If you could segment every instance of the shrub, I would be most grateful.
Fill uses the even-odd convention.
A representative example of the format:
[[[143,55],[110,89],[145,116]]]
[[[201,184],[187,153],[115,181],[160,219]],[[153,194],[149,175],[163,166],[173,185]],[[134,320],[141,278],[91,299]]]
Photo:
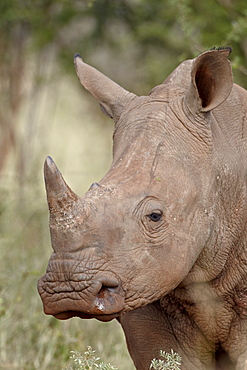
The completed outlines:
[[[82,355],[78,352],[74,351],[71,351],[72,355],[71,358],[74,362],[74,366],[63,370],[119,370],[110,364],[108,364],[101,362],[99,357],[95,357],[95,352],[89,345],[86,352],[85,350],[84,355]],[[157,360],[156,358],[151,361],[150,369],[159,370],[180,370],[180,367],[182,359],[177,353],[172,350],[171,349],[171,353],[166,352],[164,351],[160,351],[160,356],[164,358],[164,360],[162,359]]]

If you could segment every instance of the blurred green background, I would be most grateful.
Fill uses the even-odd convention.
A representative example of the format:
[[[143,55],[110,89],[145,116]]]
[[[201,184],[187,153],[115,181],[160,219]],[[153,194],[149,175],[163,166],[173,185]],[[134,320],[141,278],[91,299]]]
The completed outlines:
[[[51,250],[48,225],[48,215],[42,170],[44,159],[48,154],[53,157],[68,183],[81,196],[93,182],[99,180],[110,167],[113,123],[101,114],[97,103],[80,85],[73,68],[73,54],[79,52],[85,61],[100,70],[127,89],[138,94],[147,94],[155,84],[161,83],[172,70],[183,60],[194,57],[201,52],[214,46],[233,46],[233,52],[230,57],[233,66],[235,81],[247,88],[247,5],[246,0],[89,0],[0,0],[0,260],[0,369],[62,369],[70,364],[70,350],[84,351],[90,344],[104,360],[113,364],[123,370],[132,370],[133,366],[126,349],[122,332],[117,322],[105,323],[75,319],[62,322],[44,315],[36,287],[38,278],[44,273]]]

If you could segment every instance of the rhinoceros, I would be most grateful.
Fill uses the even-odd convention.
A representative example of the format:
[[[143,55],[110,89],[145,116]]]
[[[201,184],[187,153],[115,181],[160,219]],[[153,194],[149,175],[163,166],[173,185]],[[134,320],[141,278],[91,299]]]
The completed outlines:
[[[80,82],[98,101],[104,113],[115,121],[113,140],[113,163],[103,179],[92,184],[84,196],[80,197],[71,190],[51,158],[46,157],[44,172],[50,216],[50,228],[53,251],[45,275],[39,279],[38,290],[43,302],[45,314],[64,320],[75,316],[85,319],[94,318],[106,322],[116,318],[123,328],[131,357],[137,370],[148,370],[152,358],[159,356],[160,350],[175,351],[182,357],[181,370],[231,369],[242,370],[247,369],[247,250],[246,246],[247,216],[247,91],[233,82],[231,65],[228,59],[230,48],[222,48],[204,52],[194,59],[185,61],[176,68],[163,83],[152,89],[148,96],[139,96],[127,91],[97,70],[83,62],[79,55],[75,55],[75,66]]]

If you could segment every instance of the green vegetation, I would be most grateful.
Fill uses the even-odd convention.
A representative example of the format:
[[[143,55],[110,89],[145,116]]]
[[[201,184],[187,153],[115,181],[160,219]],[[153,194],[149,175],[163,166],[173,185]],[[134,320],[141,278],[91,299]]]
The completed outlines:
[[[98,362],[100,361],[100,357],[95,358],[95,353],[90,346],[88,346],[87,351],[84,352],[84,355],[82,355],[78,352],[71,351],[72,355],[71,358],[73,359],[74,363],[74,364],[73,368],[67,368],[67,370],[116,370],[118,369],[110,364],[107,364],[103,362]]]
[[[95,358],[95,351],[91,350],[93,349],[89,345],[83,356],[78,352],[71,351],[72,355],[71,357],[74,362],[74,366],[64,369],[65,370],[119,370],[110,364],[108,364],[101,362],[99,357]],[[171,354],[161,350],[159,355],[164,359],[153,359],[151,362],[150,369],[157,370],[179,370],[182,362],[182,358],[178,354],[171,350]]]
[[[247,54],[247,6],[245,0],[210,0],[206,1],[184,0],[32,0],[0,0],[0,69],[1,73],[0,96],[0,306],[0,369],[36,370],[55,370],[69,365],[70,350],[81,351],[89,344],[96,349],[103,361],[121,365],[121,370],[134,369],[127,353],[122,332],[117,322],[105,323],[75,319],[62,322],[43,314],[41,301],[36,288],[38,278],[44,273],[51,251],[48,224],[48,217],[43,180],[42,167],[46,154],[53,157],[70,185],[80,196],[95,181],[99,180],[109,168],[111,155],[112,122],[101,115],[97,105],[80,86],[74,72],[72,59],[74,53],[80,52],[85,61],[94,65],[126,88],[140,94],[147,93],[156,84],[162,82],[178,63],[214,46],[229,45],[233,47],[232,59],[236,82],[247,88],[246,58]]]
[[[60,92],[56,109],[52,118],[48,116],[49,112],[49,99],[45,99],[44,109],[47,113],[42,115],[45,124],[50,123],[46,130],[49,135],[40,134],[39,138],[34,136],[35,143],[36,157],[32,165],[32,169],[25,177],[25,182],[20,186],[12,161],[9,162],[0,182],[0,328],[0,368],[8,370],[57,370],[70,365],[70,350],[82,351],[90,344],[95,348],[104,362],[110,362],[115,365],[121,363],[121,370],[130,370],[134,368],[127,352],[123,333],[120,326],[116,320],[107,324],[92,320],[83,320],[76,318],[65,321],[60,321],[51,316],[46,316],[43,312],[42,303],[36,288],[38,279],[45,271],[51,252],[51,247],[48,223],[48,212],[44,187],[42,168],[46,154],[52,155],[68,182],[78,194],[83,194],[93,181],[99,180],[107,170],[110,165],[112,126],[105,123],[99,126],[97,120],[93,119],[90,106],[83,104],[83,98],[70,83],[70,79],[66,78],[59,82],[64,86]]]
[[[27,172],[26,157],[31,153],[27,153],[24,141],[18,134],[18,123],[24,102],[28,99],[27,80],[30,87],[33,101],[30,121],[26,126],[24,137],[37,130],[33,117],[36,106],[40,104],[39,93],[43,85],[59,78],[58,71],[65,73],[74,71],[72,60],[74,53],[79,52],[86,61],[102,70],[126,88],[140,94],[147,92],[155,85],[163,81],[178,63],[214,46],[232,46],[234,51],[231,56],[236,82],[247,88],[247,70],[246,66],[247,50],[247,6],[245,0],[210,0],[206,1],[184,0],[86,0],[82,1],[58,0],[21,0],[1,0],[0,5],[0,66],[2,82],[0,86],[1,99],[0,104],[0,171],[3,170],[11,153],[17,153],[16,164],[19,177],[23,177]]]
[[[175,352],[171,349],[171,353],[166,352],[161,350],[160,353],[160,357],[164,358],[164,360],[162,359],[153,359],[151,363],[150,369],[159,370],[180,370],[181,362],[182,364],[182,359],[180,355]]]
[[[125,347],[123,335],[119,324],[115,321],[108,324],[101,323],[94,320],[81,320],[76,318],[68,321],[60,321],[50,316],[45,316],[42,309],[42,305],[36,289],[38,279],[45,270],[50,253],[47,213],[42,204],[45,200],[43,196],[37,199],[33,194],[26,205],[24,212],[8,204],[8,210],[4,210],[2,214],[4,218],[0,224],[7,231],[1,232],[0,287],[1,291],[0,308],[0,369],[13,370],[58,370],[70,364],[70,350],[81,351],[89,344],[96,348],[102,359],[117,365],[121,362],[121,369],[127,370],[134,369]],[[15,216],[17,211],[19,217]]]

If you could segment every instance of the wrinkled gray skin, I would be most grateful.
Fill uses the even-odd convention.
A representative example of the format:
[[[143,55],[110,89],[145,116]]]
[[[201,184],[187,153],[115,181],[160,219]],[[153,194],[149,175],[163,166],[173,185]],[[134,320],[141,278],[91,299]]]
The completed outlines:
[[[149,95],[140,97],[128,92],[95,69],[86,64],[76,54],[75,63],[78,76],[82,84],[99,102],[103,111],[115,120],[113,162],[109,171],[99,183],[94,183],[83,197],[77,196],[67,185],[52,159],[48,157],[45,164],[45,176],[48,202],[50,211],[50,226],[53,251],[46,273],[39,281],[38,287],[44,306],[44,312],[61,320],[76,316],[107,321],[117,318],[124,329],[130,354],[138,370],[148,370],[151,359],[158,356],[161,349],[168,351],[172,349],[180,354],[183,360],[181,370],[231,369],[242,370],[247,369],[247,273],[246,230],[247,212],[246,184],[247,166],[246,160],[247,116],[246,91],[233,83],[228,49],[206,51],[193,60],[182,63],[163,83],[152,90]]]

